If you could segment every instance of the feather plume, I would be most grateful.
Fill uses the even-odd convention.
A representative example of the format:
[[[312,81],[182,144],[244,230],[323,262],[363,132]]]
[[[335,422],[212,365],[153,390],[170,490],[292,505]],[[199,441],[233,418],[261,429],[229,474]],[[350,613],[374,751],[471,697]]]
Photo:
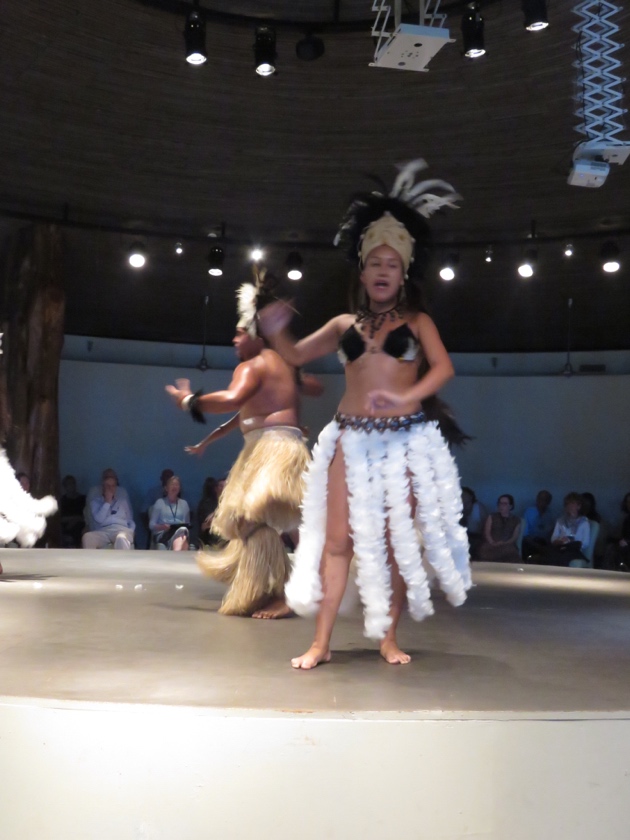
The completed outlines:
[[[246,330],[250,336],[255,337],[256,333],[255,319],[257,310],[256,306],[258,291],[255,285],[251,283],[243,283],[237,291],[237,309],[239,317],[237,325],[238,327]]]

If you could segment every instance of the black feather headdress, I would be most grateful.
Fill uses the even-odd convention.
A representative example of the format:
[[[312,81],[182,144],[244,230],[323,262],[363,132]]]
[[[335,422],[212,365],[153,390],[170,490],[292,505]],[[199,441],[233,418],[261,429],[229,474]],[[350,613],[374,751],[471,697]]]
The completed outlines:
[[[399,166],[399,173],[389,194],[382,192],[362,192],[355,194],[345,214],[334,243],[345,249],[349,258],[355,261],[361,254],[361,245],[367,229],[378,220],[388,214],[404,227],[412,240],[412,255],[406,272],[416,276],[422,275],[432,248],[432,235],[427,220],[434,212],[446,206],[457,209],[457,201],[461,198],[450,184],[441,180],[433,179],[416,182],[417,174],[428,166],[424,160],[419,159]]]

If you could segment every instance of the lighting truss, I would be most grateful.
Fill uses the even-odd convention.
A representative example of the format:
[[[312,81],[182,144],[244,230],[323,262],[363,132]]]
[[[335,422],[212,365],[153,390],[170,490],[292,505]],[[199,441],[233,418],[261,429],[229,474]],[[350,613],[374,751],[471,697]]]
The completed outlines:
[[[447,16],[439,11],[441,0],[419,0],[419,24],[415,25],[402,23],[402,0],[373,0],[372,10],[377,15],[370,34],[376,40],[374,59],[370,66],[419,71],[426,71],[426,65],[445,43],[453,42],[449,34],[449,30],[443,25]]]
[[[621,106],[624,80],[616,72],[621,66],[621,61],[613,55],[624,46],[613,38],[619,31],[619,27],[612,18],[621,11],[621,7],[606,0],[587,0],[576,5],[573,12],[582,20],[572,28],[579,36],[579,55],[574,64],[578,72],[577,115],[580,120],[577,130],[590,140],[612,144],[618,143],[617,136],[625,128],[620,119],[627,111]]]

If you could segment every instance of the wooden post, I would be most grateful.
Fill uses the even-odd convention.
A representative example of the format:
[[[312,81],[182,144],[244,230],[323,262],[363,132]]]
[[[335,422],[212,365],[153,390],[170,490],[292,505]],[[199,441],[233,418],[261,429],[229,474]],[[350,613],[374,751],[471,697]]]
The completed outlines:
[[[10,461],[16,470],[26,472],[31,480],[31,494],[37,498],[50,494],[58,497],[60,484],[59,469],[58,379],[64,331],[65,297],[62,266],[62,236],[58,226],[49,224],[35,224],[19,228],[7,238],[2,268],[4,272],[2,303],[3,354],[0,381],[0,428]],[[60,545],[60,523],[57,515],[49,520],[46,539],[49,545]]]

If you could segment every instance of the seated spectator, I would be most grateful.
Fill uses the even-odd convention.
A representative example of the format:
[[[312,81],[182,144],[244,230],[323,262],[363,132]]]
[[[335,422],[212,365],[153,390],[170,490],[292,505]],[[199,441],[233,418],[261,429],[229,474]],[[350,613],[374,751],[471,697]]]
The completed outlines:
[[[465,527],[468,535],[471,557],[475,559],[483,539],[483,533],[484,525],[487,515],[483,507],[478,501],[474,492],[471,488],[464,486],[462,489],[462,496],[463,514],[459,524]]]
[[[546,490],[540,490],[537,494],[535,504],[527,508],[523,514],[525,522],[522,546],[522,557],[526,558],[531,555],[537,553],[539,547],[549,545],[555,522],[550,506],[552,499],[552,494]]]
[[[630,572],[630,492],[624,496],[621,506],[621,510],[624,515],[621,528],[621,535],[619,539],[611,541],[606,550],[604,560],[604,568],[616,571]]]
[[[97,523],[93,520],[92,513],[92,501],[102,495],[103,482],[108,478],[114,478],[116,483],[116,499],[125,500],[131,512],[131,504],[127,490],[119,485],[117,473],[111,468],[107,468],[102,472],[101,484],[93,486],[88,492],[84,514],[86,525],[88,531],[96,530]]]
[[[551,545],[539,547],[538,554],[531,558],[532,562],[539,562],[550,565],[568,566],[572,559],[586,559],[582,551],[588,548],[590,543],[590,527],[588,519],[581,515],[582,496],[576,492],[569,492],[564,499],[564,514],[557,519],[551,538]]]
[[[181,486],[180,479],[173,475],[166,482],[166,496],[157,500],[153,506],[149,524],[150,531],[157,538],[158,548],[166,550],[181,551],[188,550],[189,541],[190,510],[188,503],[180,498]]]
[[[84,512],[86,501],[86,496],[78,493],[75,476],[67,475],[62,481],[63,492],[60,498],[59,509],[60,515],[63,547],[77,548],[81,547],[81,536],[85,527]]]
[[[174,476],[174,471],[168,467],[162,470],[160,477],[160,482],[151,488],[147,493],[145,499],[145,510],[149,510],[160,499],[164,498],[166,495],[166,485],[169,479]]]
[[[143,508],[140,515],[140,519],[143,527],[148,533],[148,540],[146,548],[150,548],[152,537],[149,526],[149,522],[151,511],[156,501],[165,497],[166,493],[166,482],[174,475],[174,471],[169,468],[164,468],[160,475],[160,482],[149,489],[146,493]]]
[[[110,545],[119,550],[127,550],[133,547],[133,543],[135,527],[129,502],[120,495],[117,480],[114,476],[109,475],[103,482],[101,495],[92,499],[90,506],[92,519],[95,523],[95,529],[84,533],[82,540],[82,547],[88,549],[101,549]]]
[[[485,562],[520,563],[520,556],[516,544],[519,536],[521,525],[520,518],[513,514],[514,506],[514,498],[509,494],[502,494],[497,501],[497,512],[487,517],[484,528],[484,540],[480,547],[478,554],[478,559]]]
[[[582,501],[580,513],[588,519],[597,522],[601,522],[601,517],[596,507],[596,500],[593,494],[589,492],[583,492],[581,495],[581,501]]]
[[[202,543],[209,546],[217,545],[220,541],[219,536],[211,533],[212,519],[218,504],[218,483],[216,479],[212,477],[207,477],[204,482],[202,491],[202,495],[197,508],[197,519],[200,537]]]
[[[599,527],[593,551],[594,566],[597,568],[603,568],[603,561],[607,543],[608,543],[609,523],[604,520],[597,509],[596,500],[593,494],[589,492],[584,492],[581,494],[582,500],[581,514],[591,521],[599,523]]]

